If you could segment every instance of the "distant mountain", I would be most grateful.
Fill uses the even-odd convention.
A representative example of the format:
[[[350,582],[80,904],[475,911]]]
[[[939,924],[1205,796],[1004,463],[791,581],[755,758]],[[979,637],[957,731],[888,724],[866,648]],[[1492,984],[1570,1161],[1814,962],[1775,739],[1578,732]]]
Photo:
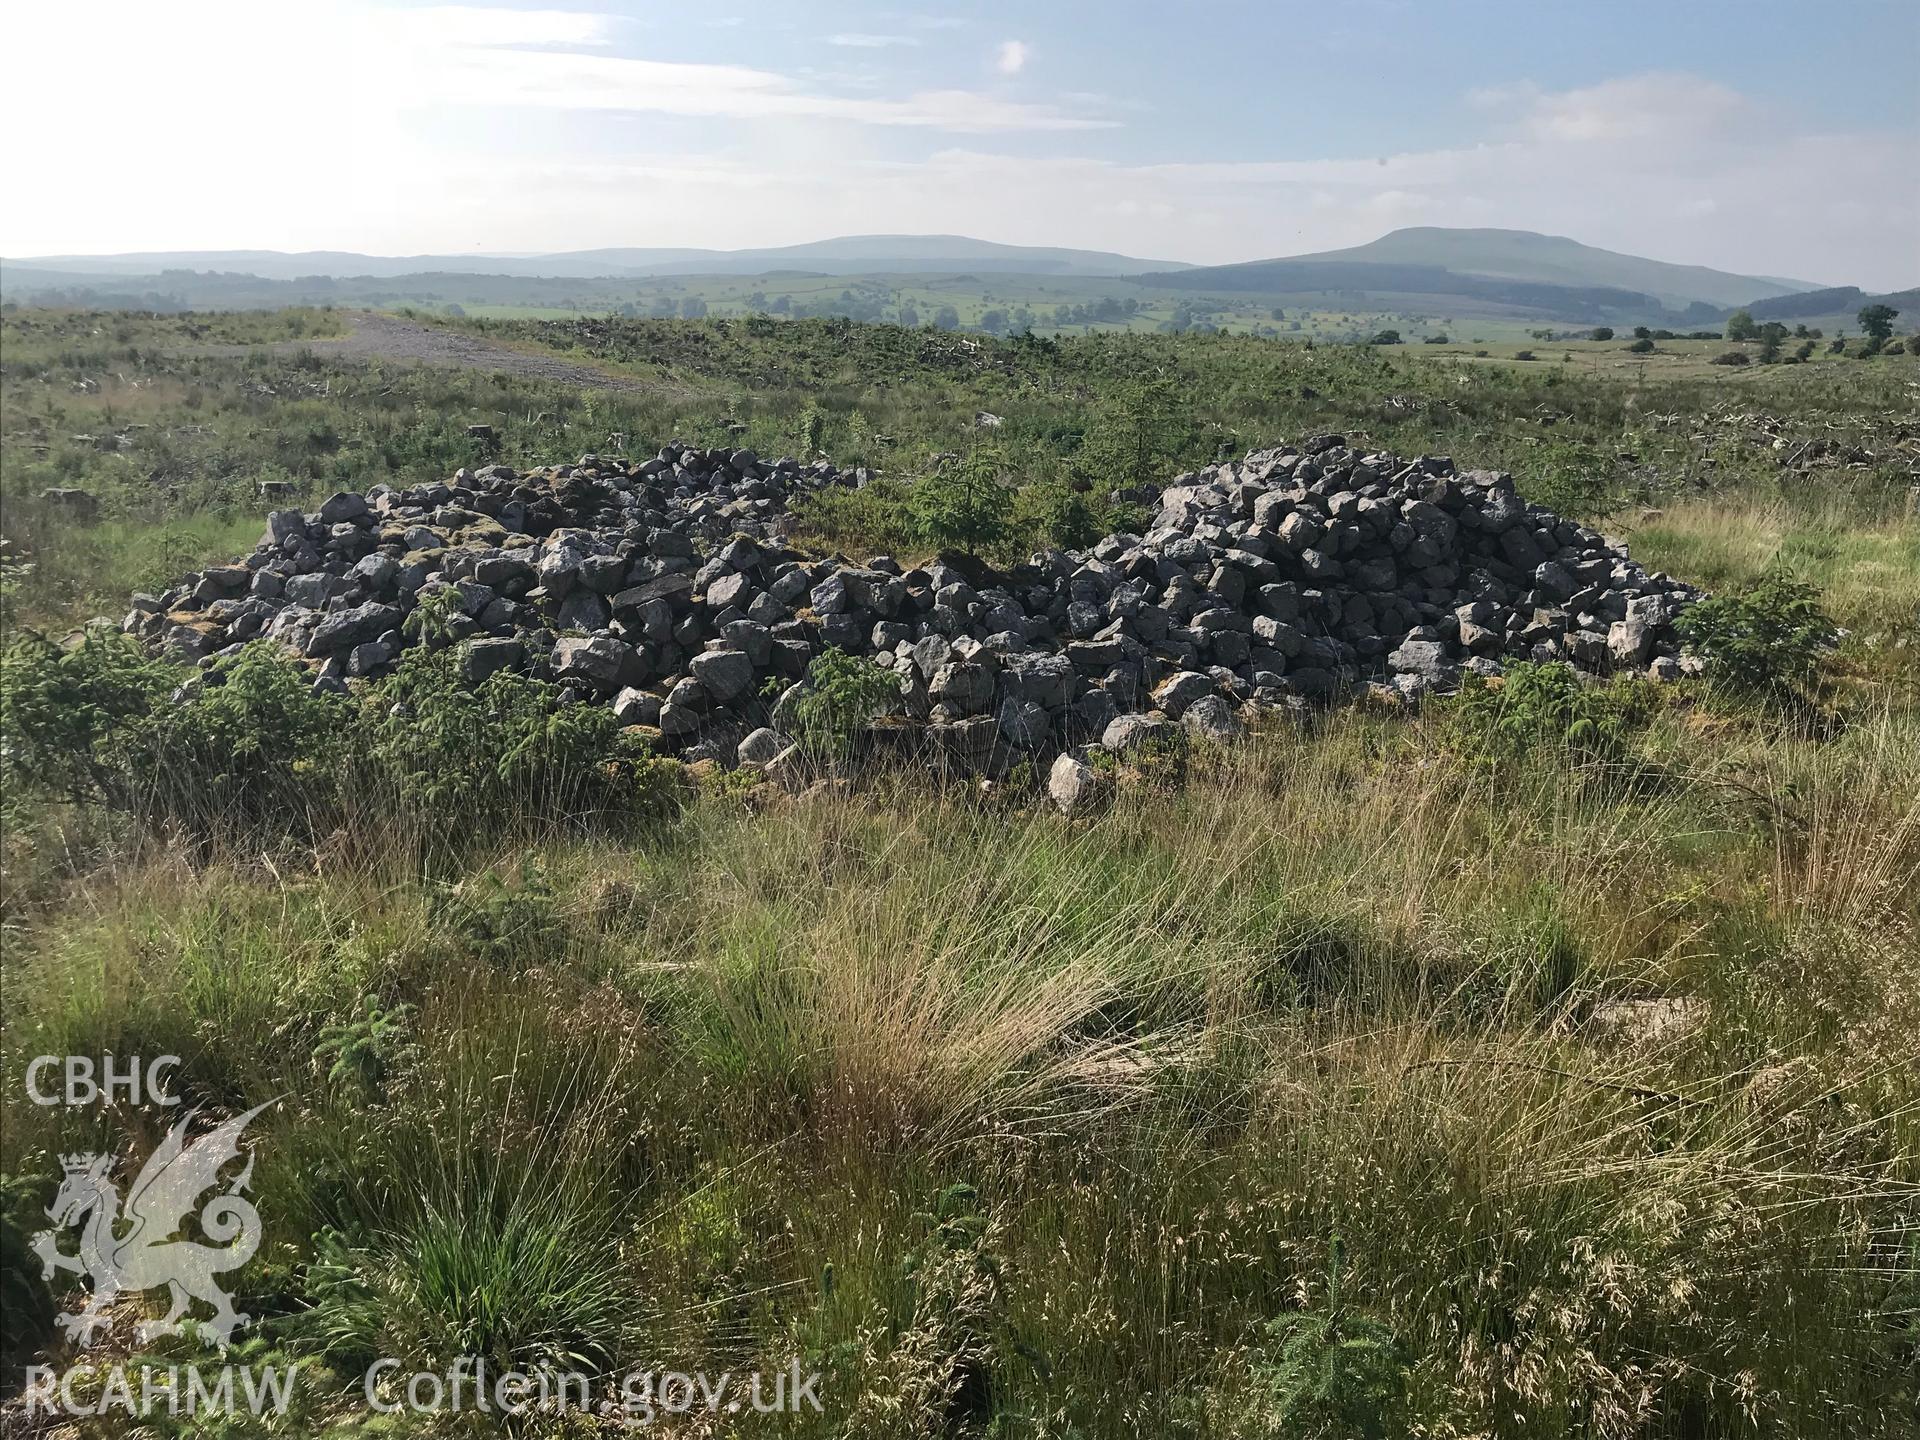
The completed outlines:
[[[1147,268],[1171,270],[1187,269],[1185,262],[1148,261],[1109,252],[1002,244],[961,236],[868,235],[840,237],[790,246],[732,251],[705,251],[669,258],[665,252],[608,250],[563,257],[583,260],[589,255],[619,266],[619,274],[757,274],[784,269],[832,275],[926,273],[975,271],[1082,276],[1121,276]]]
[[[1681,265],[1600,249],[1567,238],[1517,230],[1411,227],[1394,231],[1368,244],[1345,250],[1295,257],[1301,260],[1371,262],[1434,265],[1464,275],[1582,287],[1607,287],[1649,294],[1678,309],[1695,301],[1732,306],[1756,298],[1818,288],[1814,284],[1735,274],[1700,266]]]
[[[1698,307],[1718,310],[1815,286],[1646,259],[1587,246],[1570,239],[1515,230],[1414,227],[1395,231],[1368,244],[1336,251],[1138,277],[1144,282],[1186,288],[1290,293],[1338,290],[1425,297],[1452,296],[1574,320]]]
[[[50,271],[67,275],[155,277],[170,271],[247,276],[275,280],[348,276],[383,278],[427,272],[484,274],[557,275],[579,278],[606,273],[600,268],[571,266],[563,256],[534,261],[521,257],[483,255],[382,257],[335,251],[293,252],[238,250],[210,251],[133,252],[109,255],[78,255],[6,259],[0,263],[7,271]],[[678,256],[700,253],[685,250],[660,253]]]
[[[208,251],[143,252],[102,256],[51,256],[8,260],[7,265],[69,274],[150,276],[173,270],[245,274],[271,280],[313,277],[391,277],[432,272],[566,278],[635,278],[656,275],[749,275],[781,270],[840,275],[984,271],[1071,276],[1119,276],[1148,269],[1180,271],[1186,262],[1144,259],[1105,252],[1003,244],[961,236],[865,236],[842,237],[786,247],[721,250],[689,248],[612,248],[538,255],[426,255],[383,257],[344,252]]]

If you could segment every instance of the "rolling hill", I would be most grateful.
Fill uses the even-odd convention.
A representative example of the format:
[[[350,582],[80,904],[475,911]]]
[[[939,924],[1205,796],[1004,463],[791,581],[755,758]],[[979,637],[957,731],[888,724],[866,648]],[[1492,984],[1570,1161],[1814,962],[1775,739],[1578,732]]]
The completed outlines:
[[[112,255],[27,257],[7,260],[8,267],[83,275],[145,276],[180,270],[242,274],[281,280],[320,276],[386,278],[427,273],[566,278],[630,278],[654,275],[735,275],[794,269],[834,275],[948,273],[967,271],[1072,276],[1119,276],[1144,270],[1181,270],[1186,262],[1146,259],[1105,252],[1005,244],[960,236],[859,235],[781,247],[722,250],[690,248],[612,248],[534,255],[423,255],[387,257],[335,251],[285,252],[252,250],[143,252]]]
[[[570,258],[603,257],[627,274],[756,274],[788,269],[830,275],[952,273],[960,270],[1067,276],[1122,276],[1147,267],[1173,271],[1188,268],[1185,262],[1141,261],[1115,253],[1061,248],[1011,245],[960,236],[869,235],[844,237],[783,247],[729,251],[706,251],[675,259],[657,258],[649,252],[613,250],[583,253]]]
[[[1920,287],[1884,294],[1869,294],[1852,285],[1815,290],[1758,300],[1745,306],[1756,321],[1803,321],[1834,316],[1851,317],[1862,307],[1873,304],[1887,304],[1904,315],[1920,317]]]
[[[1368,244],[1343,250],[1137,276],[1142,283],[1182,289],[1285,294],[1345,293],[1388,307],[1411,303],[1463,302],[1577,322],[1648,318],[1670,312],[1701,321],[1738,305],[1816,288],[1811,285],[1659,261],[1600,249],[1565,238],[1511,230],[1417,227],[1398,230]]]
[[[1603,287],[1645,293],[1676,309],[1697,301],[1729,307],[1772,296],[1818,288],[1810,283],[1736,274],[1701,266],[1674,264],[1585,245],[1569,238],[1516,230],[1412,227],[1394,231],[1364,246],[1291,258],[1326,263],[1381,263],[1435,266],[1466,276],[1578,287]]]
[[[1126,316],[1152,312],[1152,323],[1215,323],[1230,314],[1249,324],[1321,314],[1333,334],[1352,334],[1367,324],[1504,328],[1656,325],[1681,330],[1717,328],[1734,308],[1749,307],[1758,319],[1806,319],[1837,328],[1872,297],[1852,287],[1816,288],[1793,281],[1655,261],[1526,231],[1420,227],[1395,231],[1363,246],[1292,257],[1201,267],[1088,250],[1010,245],[953,235],[855,235],[789,246],[729,250],[619,247],[548,254],[380,257],[347,252],[197,251],[0,261],[0,292],[15,300],[45,295],[55,303],[169,309],[321,304],[545,309],[557,313],[681,313],[695,299],[733,310],[772,305],[774,313],[843,313],[859,318],[887,318],[917,299],[932,313],[950,297],[1012,312],[1025,304],[1044,317],[1065,308],[1127,303]],[[1905,291],[1888,302],[1909,313],[1919,309]]]

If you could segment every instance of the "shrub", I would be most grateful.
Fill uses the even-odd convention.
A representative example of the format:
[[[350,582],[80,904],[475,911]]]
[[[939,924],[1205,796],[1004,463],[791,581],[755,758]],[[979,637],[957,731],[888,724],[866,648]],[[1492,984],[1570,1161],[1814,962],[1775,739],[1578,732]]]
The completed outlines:
[[[270,643],[257,642],[187,681],[176,704],[160,705],[130,720],[114,743],[126,772],[122,783],[154,818],[176,820],[197,834],[228,833],[291,823],[294,834],[318,834],[335,816],[352,746],[355,705],[341,696],[315,692],[306,669]]]
[[[0,656],[0,774],[10,806],[39,797],[103,804],[205,839],[268,830],[307,840],[338,822],[348,806],[395,808],[426,829],[461,837],[530,820],[656,816],[677,802],[679,766],[657,759],[602,706],[561,705],[557,686],[503,671],[475,691],[460,677],[458,649],[417,646],[371,703],[314,691],[307,668],[268,642],[257,642],[203,672],[148,657],[134,640],[101,628],[66,651],[35,634],[21,635]]]
[[[565,947],[566,933],[559,916],[557,897],[543,870],[528,856],[523,854],[516,882],[510,883],[492,869],[454,884],[438,884],[429,894],[429,918],[468,956],[502,971],[514,969],[522,960],[548,958]]]
[[[1315,1434],[1351,1435],[1376,1440],[1394,1432],[1405,1405],[1410,1358],[1406,1347],[1389,1323],[1344,1303],[1341,1291],[1341,1244],[1337,1236],[1330,1247],[1327,1304],[1271,1323],[1265,1329],[1271,1350],[1255,1365],[1254,1378],[1272,1405],[1276,1436]]]
[[[1540,448],[1532,460],[1533,472],[1525,484],[1525,498],[1571,518],[1602,515],[1616,508],[1623,498],[1613,457],[1590,445],[1560,440]]]
[[[1001,544],[1009,534],[1014,492],[1001,481],[1004,459],[996,450],[982,449],[957,465],[946,465],[915,483],[910,503],[920,534],[928,543],[941,548],[958,548],[973,556]]]
[[[791,723],[797,741],[813,755],[840,756],[850,750],[859,729],[896,706],[901,698],[896,677],[868,660],[836,648],[828,648],[814,658],[808,668],[806,690],[794,704]]]
[[[4,764],[9,800],[38,794],[78,801],[98,800],[157,822],[173,822],[202,837],[274,824],[308,836],[331,817],[350,744],[354,707],[341,698],[314,693],[305,669],[269,644],[253,644],[205,671],[188,671],[146,655],[135,640],[98,628],[68,651],[30,633],[14,641],[0,663],[0,730],[5,733]]]
[[[1620,764],[1630,755],[1632,735],[1649,721],[1658,699],[1652,683],[1642,678],[1620,678],[1606,685],[1588,685],[1566,664],[1522,662],[1511,665],[1497,684],[1468,674],[1458,695],[1442,703],[1441,742],[1472,770],[1505,770],[1539,754],[1582,767]]]
[[[183,675],[178,668],[148,657],[135,640],[105,627],[95,627],[72,649],[64,649],[34,631],[17,634],[0,655],[0,786],[11,806],[37,794],[75,801],[118,798],[126,773],[113,738],[131,718],[148,712]]]
[[[1146,381],[1126,380],[1095,403],[1082,438],[1072,457],[1073,472],[1097,491],[1124,488],[1147,482],[1158,483],[1175,464],[1191,439],[1195,406],[1190,396],[1168,379]]]
[[[358,1010],[345,1019],[323,1028],[313,1052],[315,1061],[328,1064],[327,1079],[338,1087],[355,1086],[367,1099],[384,1099],[386,1080],[409,1051],[414,1007],[403,1002],[382,1010],[375,995],[363,996]]]
[[[826,427],[826,415],[816,404],[808,404],[800,413],[796,426],[797,447],[802,458],[810,458],[821,452]]]
[[[1627,348],[1630,353],[1641,354],[1646,354],[1654,352],[1656,348],[1655,343],[1650,337],[1643,336],[1634,340]]]
[[[1681,638],[1708,662],[1710,674],[1741,690],[1777,697],[1793,694],[1816,679],[1823,655],[1839,641],[1838,628],[1821,607],[1819,590],[1775,569],[1744,589],[1712,596],[1691,606],[1676,623]]]
[[[1018,492],[1016,503],[1017,528],[1026,536],[1063,549],[1082,549],[1096,542],[1113,528],[1101,509],[1068,482],[1055,480],[1029,485]]]
[[[896,553],[921,544],[922,533],[912,506],[913,491],[900,481],[880,478],[859,489],[834,486],[801,496],[796,508],[806,532],[822,541],[825,548],[865,549],[870,553]]]
[[[507,671],[497,672],[476,690],[463,681],[458,648],[437,649],[414,647],[380,694],[380,717],[371,723],[370,753],[407,812],[428,830],[465,835],[485,826],[528,820],[574,820],[589,816],[648,818],[674,808],[678,798],[677,765],[656,759],[647,744],[623,729],[608,707],[561,703],[559,686]]]

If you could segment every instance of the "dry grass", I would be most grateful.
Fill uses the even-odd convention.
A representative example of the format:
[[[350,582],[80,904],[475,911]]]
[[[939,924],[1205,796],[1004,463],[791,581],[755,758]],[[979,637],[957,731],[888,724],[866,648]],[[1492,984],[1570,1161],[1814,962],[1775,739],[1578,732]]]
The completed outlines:
[[[1824,591],[1825,603],[1844,625],[1871,631],[1913,629],[1920,614],[1920,515],[1911,511],[1909,497],[1890,491],[1863,516],[1859,497],[1838,491],[1823,503],[1818,496],[1784,497],[1762,503],[1725,497],[1670,505],[1647,523],[1623,522],[1637,559],[1713,589],[1751,580],[1774,564],[1783,564]]]

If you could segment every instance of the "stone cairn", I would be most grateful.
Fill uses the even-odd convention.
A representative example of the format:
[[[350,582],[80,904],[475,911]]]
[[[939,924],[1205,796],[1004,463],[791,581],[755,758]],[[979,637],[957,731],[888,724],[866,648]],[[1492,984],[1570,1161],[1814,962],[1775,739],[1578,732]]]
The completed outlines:
[[[1083,552],[1045,551],[1001,574],[964,561],[906,568],[888,556],[809,558],[787,544],[796,494],[867,482],[867,472],[676,444],[641,462],[595,456],[524,473],[497,463],[433,484],[334,494],[314,513],[274,510],[259,545],[240,562],[190,575],[162,596],[136,595],[122,627],[176,658],[205,666],[262,636],[305,658],[325,692],[388,673],[413,639],[405,619],[423,601],[440,594],[470,684],[506,668],[556,682],[572,702],[605,704],[671,754],[774,769],[796,752],[784,732],[813,658],[829,646],[870,658],[898,678],[896,733],[912,735],[940,764],[989,773],[1052,756],[1055,798],[1088,782],[1086,747],[1124,750],[1167,728],[1227,741],[1257,712],[1367,692],[1410,702],[1517,659],[1564,661],[1585,674],[1690,672],[1672,624],[1697,591],[1632,563],[1621,545],[1520,498],[1507,473],[1456,470],[1449,458],[1363,452],[1329,435],[1260,451],[1128,495],[1155,510],[1145,534],[1112,534]]]

